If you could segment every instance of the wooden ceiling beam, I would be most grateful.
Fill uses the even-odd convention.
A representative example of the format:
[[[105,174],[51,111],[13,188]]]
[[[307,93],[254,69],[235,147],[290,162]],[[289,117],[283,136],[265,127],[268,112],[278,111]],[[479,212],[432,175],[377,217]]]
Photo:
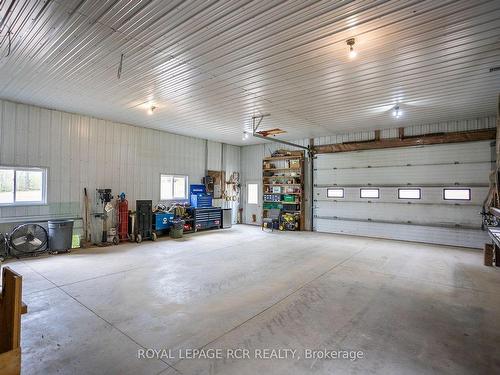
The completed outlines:
[[[405,137],[399,138],[376,139],[372,141],[368,141],[345,143],[325,145],[319,145],[314,147],[314,153],[326,153],[347,152],[365,150],[415,146],[465,142],[473,141],[492,140],[496,140],[496,128],[492,128],[483,130],[430,134],[426,135]]]

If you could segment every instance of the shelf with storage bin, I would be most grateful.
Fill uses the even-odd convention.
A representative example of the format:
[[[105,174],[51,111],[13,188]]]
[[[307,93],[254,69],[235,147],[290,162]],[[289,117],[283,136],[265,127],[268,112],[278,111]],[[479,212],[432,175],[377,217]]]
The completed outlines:
[[[276,184],[264,183],[264,185],[269,186],[301,186],[303,185],[299,183],[291,184]]]
[[[302,202],[298,201],[292,201],[294,202],[286,201],[262,201],[265,203],[274,203],[295,204],[299,204]]]
[[[297,230],[304,230],[304,224],[304,156],[304,152],[294,152],[293,155],[270,157],[263,158],[262,171],[263,169],[263,213],[262,217],[265,219],[281,217],[285,219],[290,219],[294,222],[298,222],[298,226]],[[287,213],[294,215],[282,215]],[[280,218],[280,223],[284,222]]]
[[[262,168],[263,171],[300,171],[300,168]]]
[[[286,160],[295,159],[299,159],[304,157],[302,151],[300,155],[296,155],[278,156],[265,157],[264,156],[263,161],[269,161]]]

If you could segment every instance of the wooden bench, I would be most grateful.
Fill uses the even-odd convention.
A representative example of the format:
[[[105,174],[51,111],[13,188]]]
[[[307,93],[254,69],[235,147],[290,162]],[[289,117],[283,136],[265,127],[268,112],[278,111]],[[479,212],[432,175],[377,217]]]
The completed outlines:
[[[21,314],[27,313],[27,307],[22,301],[22,276],[7,267],[2,268],[2,289],[0,297],[0,374],[5,375],[18,375],[21,371],[21,349],[20,345],[21,335]]]

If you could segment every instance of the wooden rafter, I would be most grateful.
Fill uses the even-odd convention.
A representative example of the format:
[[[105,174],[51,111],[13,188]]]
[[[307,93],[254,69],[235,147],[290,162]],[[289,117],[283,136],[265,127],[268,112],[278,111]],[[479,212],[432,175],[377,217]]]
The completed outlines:
[[[403,138],[392,138],[360,142],[345,143],[314,146],[314,153],[331,153],[357,151],[364,150],[403,147],[438,144],[465,142],[471,141],[492,140],[496,139],[496,129],[483,129],[485,130],[442,133],[410,137],[405,137],[400,131],[400,136],[403,135]]]

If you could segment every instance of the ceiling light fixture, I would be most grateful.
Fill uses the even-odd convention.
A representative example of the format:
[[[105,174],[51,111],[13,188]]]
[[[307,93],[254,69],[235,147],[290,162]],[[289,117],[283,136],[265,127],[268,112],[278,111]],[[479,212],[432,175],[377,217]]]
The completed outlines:
[[[393,108],[393,116],[397,118],[401,117],[402,113],[402,112],[398,104]]]
[[[148,114],[151,115],[153,114],[156,109],[156,108],[155,106],[151,106],[148,110]]]
[[[244,141],[249,138],[249,133],[245,131],[244,130],[242,140]]]
[[[351,38],[346,41],[346,42],[349,47],[349,57],[352,59],[356,57],[357,56],[357,52],[354,49],[355,42],[355,38]]]

